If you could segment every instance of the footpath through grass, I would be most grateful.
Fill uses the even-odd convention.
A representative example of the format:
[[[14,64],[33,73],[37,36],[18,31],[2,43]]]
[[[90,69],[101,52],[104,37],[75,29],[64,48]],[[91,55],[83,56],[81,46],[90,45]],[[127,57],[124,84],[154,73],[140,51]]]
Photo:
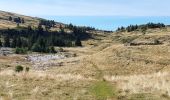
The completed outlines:
[[[99,68],[95,63],[91,62],[90,62],[96,70],[97,74],[96,75],[96,79],[99,80],[92,84],[92,86],[90,88],[90,92],[94,95],[97,100],[104,100],[116,98],[116,87],[109,82],[104,80],[103,79],[103,75],[104,77],[103,71],[100,69]]]
[[[97,97],[95,98],[98,100],[106,100],[110,98],[114,98],[116,95],[116,90],[113,85],[106,81],[100,81],[98,82],[97,82],[91,86],[90,90],[93,95]]]

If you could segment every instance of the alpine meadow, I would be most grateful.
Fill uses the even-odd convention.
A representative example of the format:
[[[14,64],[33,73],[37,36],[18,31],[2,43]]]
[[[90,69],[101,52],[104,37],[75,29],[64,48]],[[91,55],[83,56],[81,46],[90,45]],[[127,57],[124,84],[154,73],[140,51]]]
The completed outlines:
[[[0,100],[170,100],[170,8],[168,0],[143,0],[141,1],[133,0],[67,0],[5,0],[0,2]]]

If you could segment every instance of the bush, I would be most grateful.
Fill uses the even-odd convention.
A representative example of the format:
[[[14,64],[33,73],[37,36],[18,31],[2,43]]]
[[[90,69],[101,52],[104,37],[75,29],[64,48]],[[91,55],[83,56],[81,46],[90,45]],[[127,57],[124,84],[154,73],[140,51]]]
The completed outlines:
[[[82,46],[82,45],[81,41],[78,37],[75,42],[75,46]]]
[[[156,45],[162,44],[161,43],[159,40],[155,39],[154,42],[155,46]]]
[[[27,72],[29,72],[30,68],[28,67],[26,67],[25,70]]]
[[[32,49],[33,52],[41,52],[41,47],[38,43],[34,43],[34,44],[31,49]]]
[[[27,53],[27,49],[23,48],[19,48],[17,47],[15,51],[16,54],[26,54]]]
[[[18,73],[23,71],[23,67],[20,65],[19,65],[15,67],[15,71],[18,72]]]
[[[56,50],[59,52],[64,52],[64,49],[60,47]]]
[[[49,52],[52,53],[56,53],[56,51],[54,47],[52,46],[49,48]]]

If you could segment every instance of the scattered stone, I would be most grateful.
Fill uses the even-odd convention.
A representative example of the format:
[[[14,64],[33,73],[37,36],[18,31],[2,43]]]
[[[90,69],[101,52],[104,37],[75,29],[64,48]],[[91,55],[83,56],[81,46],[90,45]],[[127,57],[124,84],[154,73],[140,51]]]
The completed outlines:
[[[1,47],[0,50],[0,56],[6,56],[10,54],[14,54],[14,53],[11,48]]]
[[[51,67],[56,66],[61,66],[64,64],[62,63],[57,63],[53,60],[57,60],[67,58],[63,55],[57,54],[44,55],[42,54],[38,54],[34,55],[29,55],[25,58],[30,62],[31,62],[34,68],[34,69],[39,70],[46,70]]]

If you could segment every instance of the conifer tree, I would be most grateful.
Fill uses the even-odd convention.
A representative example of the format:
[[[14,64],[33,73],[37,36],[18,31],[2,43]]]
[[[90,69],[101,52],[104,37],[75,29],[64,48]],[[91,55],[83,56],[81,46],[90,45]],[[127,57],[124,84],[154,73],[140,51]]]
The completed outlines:
[[[10,47],[10,39],[8,35],[4,37],[4,47]]]
[[[82,44],[80,38],[77,38],[75,42],[75,46],[82,46]]]
[[[18,38],[14,37],[11,44],[11,47],[14,48],[16,47],[17,39]]]
[[[12,17],[10,15],[8,20],[11,21],[12,21]]]
[[[2,47],[2,42],[0,38],[0,47]]]

